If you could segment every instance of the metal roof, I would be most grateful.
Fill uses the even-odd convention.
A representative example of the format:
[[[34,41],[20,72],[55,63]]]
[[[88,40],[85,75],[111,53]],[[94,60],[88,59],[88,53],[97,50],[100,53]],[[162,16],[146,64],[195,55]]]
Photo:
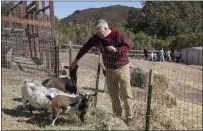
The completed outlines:
[[[202,50],[202,47],[192,47],[193,49]]]

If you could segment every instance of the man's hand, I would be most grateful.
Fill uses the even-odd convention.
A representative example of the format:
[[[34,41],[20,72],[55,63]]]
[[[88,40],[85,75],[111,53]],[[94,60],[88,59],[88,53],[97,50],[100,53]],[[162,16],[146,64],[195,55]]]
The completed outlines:
[[[76,67],[78,61],[79,60],[75,59],[74,60],[69,66],[69,70],[73,71],[72,70]]]
[[[113,46],[107,46],[107,50],[114,52],[116,52],[116,48]]]

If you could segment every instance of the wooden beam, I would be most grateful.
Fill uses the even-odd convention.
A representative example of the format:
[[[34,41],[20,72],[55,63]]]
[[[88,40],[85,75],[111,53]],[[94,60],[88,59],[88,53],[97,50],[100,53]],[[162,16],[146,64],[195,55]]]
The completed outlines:
[[[50,11],[50,21],[54,28],[55,22],[55,21],[54,18],[55,20],[54,16],[54,12],[53,1],[49,1]]]
[[[15,23],[26,24],[39,26],[48,27],[52,27],[52,24],[47,22],[36,21],[23,19],[15,18],[8,17],[4,16],[1,16],[2,20],[10,23]]]
[[[41,9],[37,10],[37,15],[41,12],[46,12],[44,11],[50,8],[50,6],[49,5]]]
[[[21,5],[21,18],[26,15],[26,9],[25,11],[26,5],[27,4],[24,0]]]
[[[28,10],[37,3],[35,2],[37,1],[32,1],[26,8],[26,10]]]
[[[10,30],[14,31],[18,31],[20,32],[24,31],[24,29],[14,28],[3,28],[3,30],[12,31]]]
[[[36,11],[36,7],[33,7],[28,10],[27,9],[27,13],[34,13]]]

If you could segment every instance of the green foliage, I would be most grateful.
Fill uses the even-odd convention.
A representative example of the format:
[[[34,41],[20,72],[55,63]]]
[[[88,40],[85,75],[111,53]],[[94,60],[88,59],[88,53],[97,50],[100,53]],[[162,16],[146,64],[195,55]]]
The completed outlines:
[[[126,18],[127,22],[125,25],[121,22],[116,22],[117,27],[124,35],[129,42],[132,49],[142,49],[145,47],[152,49],[159,49],[162,47],[173,49],[179,49],[202,45],[202,2],[194,1],[159,1],[160,2],[152,1],[146,1],[142,2],[143,8],[141,9],[132,8],[130,9]],[[78,44],[82,45],[89,39],[93,33],[93,22],[80,22],[75,21],[67,23],[64,25],[61,24],[57,18],[56,20],[58,32],[61,34],[61,42],[66,42],[69,38],[74,44]],[[73,14],[80,14],[80,10],[78,10]],[[94,20],[99,17],[97,15],[93,15],[95,16]],[[112,25],[109,23],[110,27]],[[73,17],[74,20],[75,15]]]
[[[1,1],[1,16],[8,16],[11,10],[18,2],[10,1]],[[13,10],[11,15],[14,17],[20,17],[20,6],[18,6]]]
[[[58,33],[59,31],[62,37],[61,40],[61,42],[64,44],[67,40],[68,39],[72,41],[72,43],[77,44],[83,45],[91,36],[93,32],[92,27],[93,27],[93,23],[89,22],[85,23],[73,23],[67,26],[63,25],[60,25],[58,29]]]
[[[190,33],[186,34],[182,34],[177,36],[176,39],[174,39],[171,43],[169,47],[172,49],[178,49],[189,48],[197,46],[202,46],[202,33],[196,33],[198,34],[194,33]]]
[[[14,7],[15,3],[14,5],[14,2],[10,1],[12,2],[1,1],[1,15],[3,16],[7,16],[9,13],[12,7]]]
[[[132,48],[133,48],[134,42],[133,40],[135,39],[135,34],[131,31],[129,31],[131,30],[125,27],[127,26],[123,25],[119,24],[121,25],[117,27],[123,34],[126,38]]]
[[[156,49],[162,46],[168,46],[172,48],[183,48],[195,46],[198,46],[202,44],[202,17],[202,2],[194,1],[175,1],[177,2],[171,1],[158,1],[160,2],[152,1],[148,1],[146,2],[142,2],[143,6],[142,10],[132,9],[128,12],[127,20],[128,24],[127,27],[131,29],[139,38],[140,36],[139,32],[141,31],[153,38],[151,45]],[[149,36],[145,36],[134,40],[141,45],[146,44]]]

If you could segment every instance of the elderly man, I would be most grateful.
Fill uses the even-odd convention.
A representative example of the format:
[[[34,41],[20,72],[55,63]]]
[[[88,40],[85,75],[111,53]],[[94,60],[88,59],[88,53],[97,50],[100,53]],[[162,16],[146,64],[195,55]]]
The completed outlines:
[[[113,28],[109,29],[108,24],[104,19],[101,19],[95,22],[95,29],[96,33],[85,43],[78,53],[76,57],[72,63],[70,64],[69,68],[72,69],[76,66],[79,59],[94,46],[99,46],[102,52],[102,54],[103,62],[106,68],[106,76],[107,82],[108,92],[110,96],[112,103],[113,112],[116,116],[121,117],[122,113],[121,103],[120,102],[119,95],[119,91],[121,90],[124,102],[125,109],[126,113],[126,123],[129,123],[132,119],[133,115],[132,108],[132,95],[130,83],[130,77],[129,62],[128,55],[129,49],[129,45],[121,32]]]

